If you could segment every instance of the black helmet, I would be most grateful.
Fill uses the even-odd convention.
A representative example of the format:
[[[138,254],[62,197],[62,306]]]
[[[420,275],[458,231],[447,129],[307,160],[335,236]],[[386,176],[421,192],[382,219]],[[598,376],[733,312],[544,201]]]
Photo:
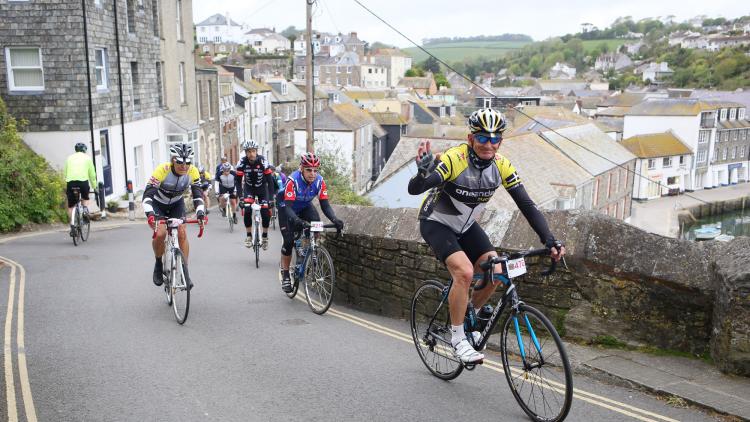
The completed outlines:
[[[194,153],[193,149],[190,145],[183,143],[175,144],[170,147],[170,156],[186,163],[190,164],[194,157]]]
[[[87,151],[87,147],[84,143],[80,142],[79,142],[75,144],[75,148],[74,146],[76,152],[85,152]]]

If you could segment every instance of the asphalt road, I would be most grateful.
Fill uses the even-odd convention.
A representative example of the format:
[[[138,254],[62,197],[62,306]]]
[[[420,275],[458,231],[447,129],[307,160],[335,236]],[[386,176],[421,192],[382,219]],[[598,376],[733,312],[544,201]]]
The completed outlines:
[[[407,321],[392,320],[336,306],[324,316],[313,315],[303,301],[288,299],[281,291],[277,273],[281,234],[272,230],[270,250],[262,252],[260,270],[250,265],[250,250],[242,246],[242,233],[229,233],[226,224],[213,213],[204,238],[198,240],[190,229],[190,272],[195,283],[188,322],[180,327],[163,300],[162,290],[151,283],[153,263],[149,230],[144,222],[110,229],[96,222],[89,241],[75,248],[66,233],[58,232],[1,241],[0,256],[9,261],[0,268],[0,331],[4,341],[0,396],[0,420],[14,420],[67,421],[251,421],[260,420],[381,421],[408,420],[469,421],[479,420],[528,421],[511,394],[501,370],[489,363],[448,383],[431,376],[419,359],[411,340]],[[568,421],[706,421],[718,418],[697,409],[679,408],[645,394],[578,376],[573,380],[578,391]],[[499,363],[499,357],[490,353],[492,361]]]

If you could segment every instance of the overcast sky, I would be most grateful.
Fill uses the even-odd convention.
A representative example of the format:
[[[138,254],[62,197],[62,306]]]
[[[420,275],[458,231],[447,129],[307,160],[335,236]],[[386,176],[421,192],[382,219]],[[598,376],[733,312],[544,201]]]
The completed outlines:
[[[604,28],[621,16],[631,16],[636,20],[641,18],[674,15],[678,21],[701,15],[730,18],[750,14],[750,4],[743,0],[621,0],[607,1],[585,0],[534,0],[530,1],[484,0],[464,1],[444,0],[359,0],[418,44],[423,38],[449,36],[494,35],[505,33],[524,33],[537,40],[579,31],[581,23],[588,22]],[[291,25],[301,28],[305,26],[305,0],[192,0],[195,24],[216,13],[228,13],[233,20],[256,27],[275,27],[278,32]],[[368,13],[352,0],[317,0],[313,24],[314,29],[330,32],[342,32],[357,31],[361,39],[370,42],[379,41],[407,48],[411,44]]]

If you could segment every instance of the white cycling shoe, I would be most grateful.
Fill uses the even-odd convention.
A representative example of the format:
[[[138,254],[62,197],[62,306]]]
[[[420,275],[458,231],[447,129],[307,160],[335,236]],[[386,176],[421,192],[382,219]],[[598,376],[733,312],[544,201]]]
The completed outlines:
[[[472,347],[467,339],[463,339],[458,344],[454,346],[453,351],[455,356],[460,359],[463,363],[478,364],[483,363],[484,355],[478,352]]]
[[[245,238],[244,244],[246,248],[251,248],[253,243],[252,238],[248,236],[248,237]]]

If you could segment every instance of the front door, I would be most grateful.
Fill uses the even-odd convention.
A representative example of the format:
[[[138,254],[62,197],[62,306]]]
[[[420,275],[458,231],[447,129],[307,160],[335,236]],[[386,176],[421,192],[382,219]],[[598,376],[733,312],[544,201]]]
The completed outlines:
[[[103,174],[103,181],[105,189],[105,195],[110,195],[113,193],[112,176],[109,143],[109,138],[108,129],[100,130],[100,143]]]

